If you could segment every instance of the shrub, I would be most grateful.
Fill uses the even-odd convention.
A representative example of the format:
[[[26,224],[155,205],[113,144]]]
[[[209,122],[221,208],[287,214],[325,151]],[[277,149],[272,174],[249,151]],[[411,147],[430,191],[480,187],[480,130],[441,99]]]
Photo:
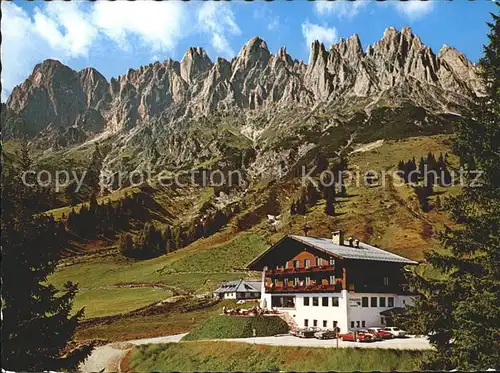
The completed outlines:
[[[217,315],[211,317],[202,325],[184,337],[183,340],[219,339],[232,338],[244,338],[253,337],[254,328],[257,337],[268,336],[287,333],[289,329],[285,321],[276,316],[237,316]]]

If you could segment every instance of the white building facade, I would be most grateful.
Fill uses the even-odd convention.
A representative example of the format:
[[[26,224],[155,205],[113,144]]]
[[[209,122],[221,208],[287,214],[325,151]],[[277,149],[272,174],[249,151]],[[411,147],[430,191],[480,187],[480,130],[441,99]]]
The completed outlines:
[[[392,293],[349,293],[346,289],[336,293],[291,293],[278,295],[262,292],[261,301],[261,307],[267,308],[274,303],[271,297],[286,297],[290,299],[294,306],[286,307],[274,307],[280,311],[288,313],[294,320],[299,327],[317,327],[321,329],[331,329],[338,327],[342,332],[372,327],[382,327],[387,326],[387,318],[379,313],[396,308],[403,308],[414,303],[414,297],[409,295],[400,295]]]

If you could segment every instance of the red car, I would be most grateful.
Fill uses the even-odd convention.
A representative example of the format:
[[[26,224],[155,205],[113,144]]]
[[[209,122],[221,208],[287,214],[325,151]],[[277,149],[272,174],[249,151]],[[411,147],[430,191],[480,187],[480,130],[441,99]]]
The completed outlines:
[[[382,339],[391,339],[395,337],[390,333],[386,331],[385,331],[381,328],[371,328],[367,330],[369,331],[368,332],[373,334],[377,336]]]
[[[339,334],[339,338],[343,341],[364,342],[369,342],[374,340],[373,336],[372,335],[358,332],[349,332],[347,333]]]

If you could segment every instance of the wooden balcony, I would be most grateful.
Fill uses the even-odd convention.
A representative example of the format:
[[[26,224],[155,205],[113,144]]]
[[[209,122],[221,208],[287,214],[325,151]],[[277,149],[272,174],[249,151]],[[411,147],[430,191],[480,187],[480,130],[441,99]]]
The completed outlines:
[[[326,292],[341,292],[342,288],[341,284],[337,284],[331,285],[333,284],[324,285],[326,284],[302,285],[275,286],[270,286],[266,285],[265,290],[266,293],[310,293],[319,292],[317,293]]]
[[[333,272],[336,268],[332,265],[325,265],[323,266],[318,266],[290,268],[270,269],[265,272],[266,275],[288,275],[299,274],[310,273],[329,272]]]

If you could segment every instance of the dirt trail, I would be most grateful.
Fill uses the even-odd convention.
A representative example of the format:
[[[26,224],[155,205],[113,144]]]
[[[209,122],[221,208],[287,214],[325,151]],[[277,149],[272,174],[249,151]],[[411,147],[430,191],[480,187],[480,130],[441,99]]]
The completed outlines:
[[[119,372],[121,368],[120,364],[123,359],[132,348],[138,345],[158,343],[164,343],[179,342],[187,333],[153,338],[140,339],[123,342],[116,342],[95,348],[91,354],[79,367],[79,371],[83,373],[102,372]]]
[[[384,140],[382,139],[369,143],[363,144],[359,144],[350,154],[356,153],[359,152],[365,152],[370,151],[382,146],[384,142]]]

